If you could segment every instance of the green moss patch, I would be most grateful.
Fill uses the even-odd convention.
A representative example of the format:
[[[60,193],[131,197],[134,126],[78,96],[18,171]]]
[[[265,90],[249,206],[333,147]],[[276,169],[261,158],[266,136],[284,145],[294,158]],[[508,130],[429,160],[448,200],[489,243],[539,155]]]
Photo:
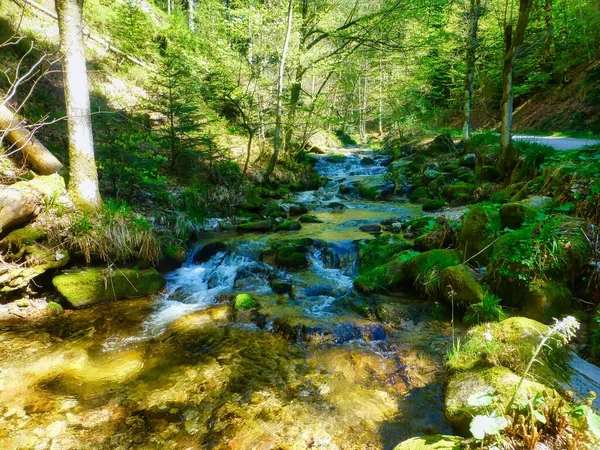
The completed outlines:
[[[235,309],[240,310],[245,310],[254,309],[259,306],[258,302],[250,295],[246,293],[241,294],[237,295],[234,301],[234,305]]]

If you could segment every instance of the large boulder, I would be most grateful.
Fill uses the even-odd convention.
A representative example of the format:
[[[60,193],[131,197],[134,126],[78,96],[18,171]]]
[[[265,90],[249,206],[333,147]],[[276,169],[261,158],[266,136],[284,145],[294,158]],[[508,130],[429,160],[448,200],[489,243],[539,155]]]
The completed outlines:
[[[464,218],[457,241],[458,247],[463,253],[467,260],[471,259],[470,263],[482,266],[487,265],[493,250],[492,242],[493,243],[499,228],[499,217],[497,211],[480,205],[474,205],[468,212]]]
[[[165,281],[161,274],[153,268],[147,269],[125,269],[113,270],[98,268],[90,268],[74,272],[66,273],[56,276],[52,281],[56,289],[66,300],[72,306],[76,308],[85,307],[115,300],[128,299],[150,295],[155,293],[164,286]]]
[[[309,250],[313,244],[313,240],[308,238],[300,239],[282,240],[273,242],[270,248],[266,250],[262,253],[261,258],[264,262],[284,268],[294,270],[306,268],[309,263],[307,256]]]
[[[439,276],[440,280],[441,295],[443,299],[449,302],[453,301],[463,305],[468,305],[481,302],[483,300],[485,293],[483,286],[474,278],[468,266],[464,265],[459,265],[445,268],[441,271]]]
[[[273,226],[272,220],[265,220],[253,221],[237,225],[236,229],[239,232],[268,232],[272,230]]]
[[[407,262],[405,270],[407,277],[413,280],[426,275],[433,270],[440,272],[445,268],[458,265],[462,260],[461,253],[454,250],[441,250],[437,249],[421,253]]]
[[[395,187],[394,183],[388,180],[383,176],[376,176],[363,179],[356,183],[361,198],[373,200],[378,200],[386,198],[390,196],[394,193]]]

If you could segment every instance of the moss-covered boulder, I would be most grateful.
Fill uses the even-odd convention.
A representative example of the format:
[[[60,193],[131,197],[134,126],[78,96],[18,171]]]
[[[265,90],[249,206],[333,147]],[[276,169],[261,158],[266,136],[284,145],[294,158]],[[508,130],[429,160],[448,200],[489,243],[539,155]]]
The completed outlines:
[[[262,253],[261,257],[263,261],[287,269],[302,269],[307,267],[309,262],[306,254],[313,245],[313,240],[308,238],[300,239],[284,240],[273,242],[270,248]]]
[[[361,271],[360,275],[354,279],[354,286],[358,291],[367,293],[380,292],[392,292],[405,283],[412,281],[408,278],[406,269],[407,263],[420,254],[411,250],[406,250],[395,255],[391,260],[384,264],[369,268]]]
[[[450,134],[443,134],[438,136],[427,146],[426,150],[425,150],[427,154],[432,155],[442,154],[444,155],[457,153],[457,148]]]
[[[128,299],[154,294],[165,284],[165,280],[159,272],[152,268],[148,269],[125,269],[113,270],[97,268],[91,268],[74,272],[66,273],[54,277],[52,281],[56,289],[67,301],[70,305],[76,308],[84,307],[115,300]]]
[[[438,199],[436,199],[426,200],[422,207],[423,211],[430,212],[437,211],[442,208],[446,206],[446,202],[444,200]]]
[[[473,276],[469,268],[465,265],[459,265],[445,268],[441,271],[439,276],[440,280],[441,295],[443,299],[449,302],[453,300],[458,303],[464,305],[468,305],[482,301],[485,294],[484,288]]]
[[[239,294],[235,297],[234,304],[234,308],[237,310],[246,310],[258,308],[259,304],[251,295],[246,293],[241,293],[243,294]]]
[[[394,448],[394,450],[460,450],[462,438],[457,436],[437,435],[430,435],[424,436],[415,437],[401,443]]]
[[[414,235],[418,236],[426,232],[434,229],[436,225],[436,217],[425,216],[427,217],[421,217],[416,219],[408,220],[402,224],[402,228],[405,232],[409,232]]]
[[[356,185],[361,198],[373,200],[378,200],[386,198],[390,196],[394,193],[395,187],[394,183],[387,179],[382,175],[380,176],[368,177],[357,182]]]
[[[479,170],[477,174],[477,178],[482,181],[495,182],[499,180],[501,176],[500,172],[495,166],[489,165],[485,165]]]
[[[406,276],[413,280],[426,275],[434,270],[440,272],[445,268],[458,265],[463,260],[460,252],[453,250],[437,249],[439,250],[433,250],[422,253],[413,258],[406,263],[405,272]]]
[[[417,237],[414,242],[417,249],[422,252],[438,249],[444,249],[449,247],[455,242],[455,234],[453,231],[443,228],[441,228]]]
[[[465,205],[472,203],[473,198],[473,194],[475,190],[475,186],[472,184],[461,182],[457,182],[443,187],[441,193],[442,198],[451,204],[456,206]]]
[[[520,203],[506,203],[501,206],[499,211],[501,224],[501,228],[507,228],[515,230],[521,227],[524,222],[526,218],[527,212],[527,207]]]
[[[548,331],[548,327],[540,322],[523,317],[511,317],[500,322],[481,324],[470,329],[466,342],[462,345],[461,350],[448,361],[447,366],[450,372],[463,372],[485,367],[500,366],[507,368],[518,374],[522,374],[541,339],[542,335]],[[549,341],[550,346],[544,348],[538,357],[541,364],[533,364],[531,371],[531,376],[544,383],[555,383],[561,378],[554,369],[559,366],[567,355],[567,351],[558,345],[556,341]]]
[[[482,266],[487,265],[492,254],[493,249],[491,245],[494,241],[499,230],[499,216],[497,210],[493,208],[480,205],[476,205],[471,208],[464,218],[457,241],[458,247],[463,253],[467,260],[471,259],[470,263]]]
[[[497,396],[498,401],[505,404],[511,399],[521,377],[505,367],[487,367],[464,372],[453,375],[449,380],[446,388],[445,403],[445,414],[446,418],[455,431],[465,436],[469,435],[469,425],[474,415],[488,413],[485,406],[478,407],[469,405],[469,398],[476,394],[488,394]],[[536,381],[525,380],[520,389],[520,395],[524,398],[532,398],[537,392],[548,392],[552,390]]]
[[[324,222],[316,217],[317,216],[311,215],[305,215],[307,214],[300,216],[298,219],[299,222],[304,223],[322,223]]]
[[[363,240],[358,243],[358,252],[359,270],[361,273],[392,261],[400,253],[412,248],[412,245],[400,237],[393,235],[387,235],[378,237],[374,239]]]
[[[533,281],[528,285],[522,306],[522,314],[527,317],[545,323],[550,323],[552,319],[562,316],[570,311],[573,295],[569,288],[563,283],[554,281],[538,280]]]
[[[422,187],[418,187],[412,191],[409,197],[410,201],[414,203],[422,203],[431,198],[431,196],[427,188],[420,186]]]
[[[40,228],[30,225],[23,228],[17,229],[11,232],[4,238],[0,242],[0,249],[16,252],[25,246],[41,241],[46,237],[46,231]]]
[[[286,220],[276,226],[274,230],[275,231],[298,231],[302,229],[302,225],[298,222],[290,220]]]
[[[245,211],[256,212],[260,211],[263,207],[266,201],[261,197],[259,192],[255,189],[250,189],[252,190],[248,190],[244,193],[244,197],[240,205],[240,208]]]
[[[240,232],[268,232],[272,230],[273,224],[271,220],[259,220],[257,221],[253,221],[237,225],[236,230]]]

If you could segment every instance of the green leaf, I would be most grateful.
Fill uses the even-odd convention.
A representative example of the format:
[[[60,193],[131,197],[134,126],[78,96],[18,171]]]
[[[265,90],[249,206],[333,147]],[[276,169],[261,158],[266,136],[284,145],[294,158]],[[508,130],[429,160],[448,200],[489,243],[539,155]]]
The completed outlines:
[[[493,394],[481,391],[473,394],[467,399],[467,404],[472,407],[480,407],[492,405],[494,398],[497,397]]]
[[[589,411],[587,415],[587,422],[589,429],[595,436],[600,438],[600,416],[595,413],[591,411]]]
[[[546,419],[545,415],[540,412],[541,411],[534,410],[533,414],[537,421],[538,421],[543,424],[546,424]]]

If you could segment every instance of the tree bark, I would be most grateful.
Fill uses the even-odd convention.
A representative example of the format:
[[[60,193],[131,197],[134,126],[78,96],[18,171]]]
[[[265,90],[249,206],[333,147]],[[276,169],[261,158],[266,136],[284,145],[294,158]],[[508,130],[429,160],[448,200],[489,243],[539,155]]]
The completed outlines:
[[[273,173],[281,147],[282,141],[281,130],[282,126],[283,104],[283,88],[285,69],[285,64],[287,56],[291,34],[293,14],[293,0],[289,0],[287,16],[287,27],[282,56],[280,63],[279,72],[277,94],[276,116],[274,150],[264,178],[268,180]]]
[[[45,175],[49,175],[58,172],[63,166],[61,162],[39,141],[34,137],[34,133],[21,126],[21,121],[16,114],[11,111],[6,105],[0,105],[0,134],[4,135],[9,142],[17,149],[22,152],[25,161],[32,165],[38,174]]]
[[[471,134],[471,117],[474,88],[476,55],[478,44],[478,24],[480,13],[480,6],[481,0],[471,0],[469,14],[469,29],[466,53],[466,66],[465,89],[464,119],[463,134],[463,141],[468,148]]]
[[[189,28],[191,31],[195,31],[195,25],[194,21],[195,15],[195,5],[194,0],[188,0],[188,22]]]
[[[9,228],[26,222],[34,218],[42,211],[46,204],[52,201],[64,192],[64,180],[56,174],[45,176],[40,176],[28,181],[21,181],[9,186],[4,186],[0,187],[0,233]]]
[[[64,56],[63,61],[63,78],[66,109],[68,117],[68,135],[70,175],[68,190],[72,201],[79,209],[95,209],[100,206],[101,200],[98,184],[98,177],[95,161],[86,64],[83,39],[83,29],[82,16],[83,0],[56,0],[55,4],[58,17],[60,41],[60,49]]]
[[[512,173],[517,162],[517,154],[512,141],[513,86],[513,74],[514,66],[518,53],[520,47],[524,40],[529,18],[533,3],[533,0],[520,0],[519,15],[516,28],[514,34],[512,24],[507,24],[504,31],[505,35],[504,38],[505,44],[503,74],[503,92],[501,106],[502,123],[501,126],[501,145],[499,157],[499,170],[506,181]]]

